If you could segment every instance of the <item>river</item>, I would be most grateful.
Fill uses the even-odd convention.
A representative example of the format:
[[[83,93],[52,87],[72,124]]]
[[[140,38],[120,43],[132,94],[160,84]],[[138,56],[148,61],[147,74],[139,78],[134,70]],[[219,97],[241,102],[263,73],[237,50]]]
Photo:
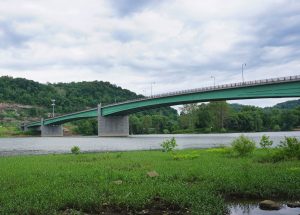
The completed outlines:
[[[95,136],[91,137],[30,137],[8,138],[0,138],[0,156],[12,155],[33,154],[69,153],[72,146],[79,146],[82,152],[116,151],[145,150],[150,150],[159,149],[160,145],[163,141],[172,137],[175,137],[178,145],[178,149],[197,148],[207,148],[216,147],[222,145],[229,146],[232,140],[243,133],[227,133],[225,134],[182,134],[170,135],[172,134],[164,135],[134,135],[127,137],[122,137],[114,138],[110,137],[100,138]],[[270,132],[248,133],[244,133],[244,134],[258,143],[260,138],[264,134],[268,135],[274,142],[274,146],[278,145],[285,136],[292,136],[300,138],[300,131],[295,131],[291,132]]]

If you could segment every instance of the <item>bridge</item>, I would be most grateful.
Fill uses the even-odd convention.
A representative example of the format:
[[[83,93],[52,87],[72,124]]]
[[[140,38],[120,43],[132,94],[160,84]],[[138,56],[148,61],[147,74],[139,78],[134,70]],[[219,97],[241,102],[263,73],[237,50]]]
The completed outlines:
[[[98,117],[98,136],[129,136],[129,119],[128,115],[134,113],[144,110],[168,106],[202,102],[228,100],[252,99],[263,98],[277,98],[300,97],[300,75],[297,76],[293,76],[260,80],[236,83],[213,86],[174,92],[161,94],[152,96],[103,106],[99,105],[95,108],[89,109],[82,111],[68,114],[46,119],[41,119],[41,121],[28,123],[22,126],[24,130],[31,129],[41,130],[41,136],[63,136],[63,125],[64,123],[76,120]]]

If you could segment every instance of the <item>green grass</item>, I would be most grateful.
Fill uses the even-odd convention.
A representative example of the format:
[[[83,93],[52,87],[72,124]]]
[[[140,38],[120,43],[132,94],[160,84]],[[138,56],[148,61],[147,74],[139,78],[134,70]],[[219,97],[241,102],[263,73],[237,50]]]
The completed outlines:
[[[19,130],[16,126],[10,125],[12,126],[6,126],[0,125],[0,137],[7,137],[17,135],[15,134],[19,133],[19,132],[20,128]]]
[[[267,152],[257,149],[251,157],[235,158],[228,157],[222,149],[209,149],[207,150],[185,150],[177,152],[182,155],[191,153],[200,155],[192,159],[188,159],[189,156],[180,156],[187,159],[174,160],[170,154],[157,151],[147,151],[85,154],[74,155],[70,154],[60,155],[4,157],[0,158],[0,214],[56,214],[68,208],[72,208],[89,213],[100,211],[104,204],[122,208],[127,207],[138,210],[151,202],[156,196],[169,203],[189,208],[195,214],[224,214],[226,210],[225,200],[237,197],[256,199],[300,199],[300,161],[289,161],[274,163],[258,163],[259,158]],[[154,170],[160,175],[151,179],[146,173]],[[121,180],[123,184],[114,184],[115,180]]]
[[[0,138],[3,137],[9,137],[26,136],[34,136],[38,134],[40,133],[38,131],[30,130],[25,132],[21,131],[21,127],[20,129],[19,125],[12,124],[10,125],[0,125]]]

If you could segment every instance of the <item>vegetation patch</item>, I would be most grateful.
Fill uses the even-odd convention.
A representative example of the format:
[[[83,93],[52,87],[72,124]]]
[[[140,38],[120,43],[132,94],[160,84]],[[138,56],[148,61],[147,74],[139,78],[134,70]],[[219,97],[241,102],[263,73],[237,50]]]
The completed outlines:
[[[273,142],[274,141],[270,140],[270,137],[264,134],[261,138],[260,143],[259,143],[261,147],[261,148],[266,149],[270,148],[273,144]]]
[[[274,162],[280,161],[283,160],[300,160],[300,142],[297,138],[293,137],[285,137],[285,138],[278,147],[274,154],[271,157]]]
[[[294,160],[300,160],[300,140],[294,137],[285,137],[281,142],[279,146],[275,148],[272,149],[272,150],[268,148],[264,148],[265,151],[266,149],[266,154],[257,157],[258,161],[262,163],[270,162],[277,163],[275,162]]]
[[[171,152],[178,146],[176,142],[176,140],[174,137],[169,140],[165,140],[161,145],[161,148],[162,146],[164,152]]]
[[[136,214],[183,214],[187,213],[204,215],[219,214],[225,214],[227,210],[226,200],[235,198],[258,199],[273,199],[296,200],[300,198],[300,186],[298,182],[300,177],[300,161],[295,159],[286,161],[261,163],[255,162],[258,158],[269,155],[265,149],[257,149],[249,156],[241,156],[235,157],[227,156],[223,151],[202,149],[203,150],[189,150],[175,151],[179,154],[197,154],[198,158],[190,159],[173,160],[172,153],[166,153],[159,151],[140,151],[128,152],[79,154],[75,156],[73,154],[55,155],[0,157],[0,214]],[[153,176],[155,171],[156,177],[150,177],[147,173],[151,172]],[[270,149],[271,154],[278,149]]]
[[[233,141],[231,145],[232,147],[232,151],[238,156],[245,156],[251,154],[255,150],[256,146],[255,142],[253,141],[249,138],[243,135],[241,135],[241,136],[237,138]]]
[[[74,146],[71,148],[71,152],[72,154],[76,154],[76,155],[80,153],[80,148],[78,146]]]
[[[192,160],[198,158],[200,156],[198,152],[197,151],[193,151],[189,153],[173,153],[172,156],[174,160]]]

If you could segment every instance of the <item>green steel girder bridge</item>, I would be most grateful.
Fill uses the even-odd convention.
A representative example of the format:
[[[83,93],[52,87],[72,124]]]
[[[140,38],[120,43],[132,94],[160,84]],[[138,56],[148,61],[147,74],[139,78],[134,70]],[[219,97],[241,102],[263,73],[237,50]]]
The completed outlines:
[[[99,136],[129,136],[129,124],[128,115],[137,112],[148,109],[177,105],[201,102],[228,100],[253,99],[264,98],[277,98],[300,97],[300,75],[298,76],[293,76],[260,80],[236,83],[194,89],[161,94],[152,96],[113,104],[104,106],[99,105],[97,108],[88,109],[83,111],[72,113],[42,120],[37,122],[33,122],[23,125],[23,129],[37,129],[41,130],[43,136],[63,136],[63,131],[62,124],[76,120],[98,117],[98,132]]]

